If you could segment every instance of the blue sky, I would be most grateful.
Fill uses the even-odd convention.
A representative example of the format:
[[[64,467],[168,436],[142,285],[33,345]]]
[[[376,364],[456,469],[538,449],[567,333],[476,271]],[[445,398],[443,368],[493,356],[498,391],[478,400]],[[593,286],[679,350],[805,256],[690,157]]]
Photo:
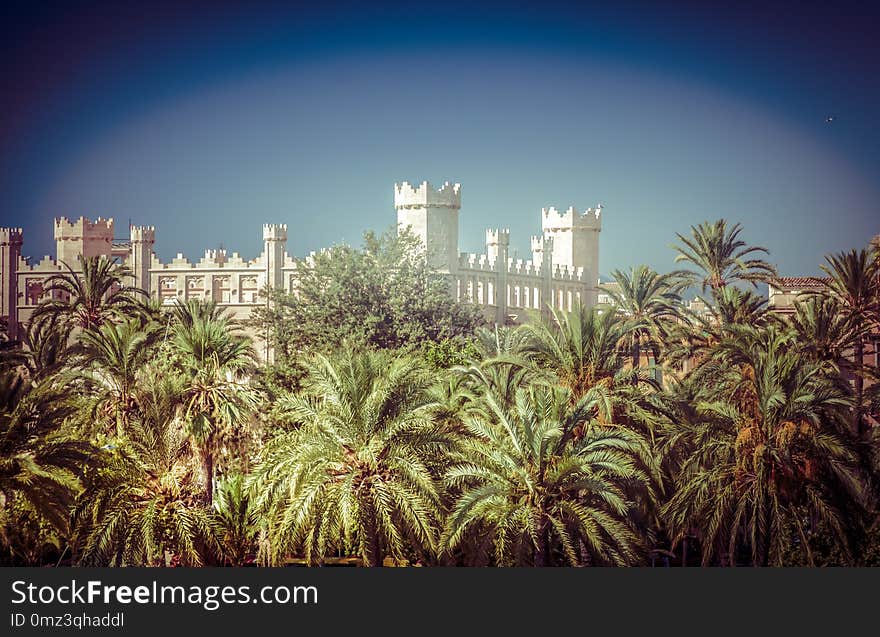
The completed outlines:
[[[873,117],[880,111],[879,53],[869,30],[877,18],[852,5],[742,3],[726,9],[619,2],[612,8],[582,4],[378,4],[339,3],[319,9],[285,4],[194,3],[183,10],[172,5],[59,5],[55,12],[11,5],[3,21],[5,49],[0,77],[0,224],[25,226],[25,253],[35,258],[53,251],[50,222],[54,216],[114,216],[123,237],[129,221],[157,226],[157,251],[164,260],[181,251],[194,259],[219,244],[253,258],[261,249],[260,224],[281,221],[291,228],[288,249],[297,256],[341,240],[357,242],[365,229],[383,230],[393,225],[392,183],[400,180],[462,183],[461,251],[480,251],[485,227],[510,227],[513,248],[525,257],[529,235],[540,232],[539,208],[605,205],[600,264],[602,274],[643,262],[663,271],[674,267],[671,243],[692,224],[721,217],[744,224],[746,240],[766,246],[783,274],[816,274],[824,253],[863,246],[879,229],[880,134]]]

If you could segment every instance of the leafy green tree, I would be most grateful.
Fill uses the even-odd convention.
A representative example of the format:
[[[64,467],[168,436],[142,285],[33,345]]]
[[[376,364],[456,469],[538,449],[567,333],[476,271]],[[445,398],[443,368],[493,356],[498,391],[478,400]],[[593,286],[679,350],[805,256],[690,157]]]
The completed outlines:
[[[589,426],[586,434],[578,437],[573,433],[590,415],[593,408],[585,399],[572,408],[568,389],[535,385],[518,391],[514,408],[505,410],[494,396],[486,395],[484,412],[466,421],[472,439],[465,442],[461,456],[445,474],[449,487],[460,492],[448,519],[443,543],[449,551],[471,538],[478,538],[479,554],[490,548],[496,564],[547,566],[562,562],[570,564],[632,564],[639,558],[639,538],[629,519],[634,504],[627,498],[625,485],[633,481],[647,483],[648,479],[636,460],[645,444],[636,433],[617,427]]]
[[[428,462],[438,462],[452,445],[451,437],[438,431],[432,420],[433,403],[428,391],[432,381],[417,359],[394,357],[387,353],[366,351],[357,353],[342,352],[332,359],[320,354],[308,360],[305,394],[291,397],[288,406],[302,424],[300,428],[271,440],[251,478],[256,501],[268,524],[268,549],[262,557],[273,565],[300,549],[311,564],[338,550],[355,554],[370,566],[381,566],[386,554],[398,560],[410,557],[429,559],[436,553],[442,515],[441,484],[428,468]]]
[[[291,294],[270,290],[267,306],[255,309],[251,323],[260,334],[267,334],[277,361],[292,361],[303,351],[331,352],[346,340],[381,349],[421,348],[428,342],[438,343],[461,336],[469,336],[481,320],[476,306],[454,302],[449,293],[449,280],[429,270],[419,239],[407,231],[399,236],[393,230],[379,236],[366,232],[363,250],[340,244],[297,262],[295,289]]]

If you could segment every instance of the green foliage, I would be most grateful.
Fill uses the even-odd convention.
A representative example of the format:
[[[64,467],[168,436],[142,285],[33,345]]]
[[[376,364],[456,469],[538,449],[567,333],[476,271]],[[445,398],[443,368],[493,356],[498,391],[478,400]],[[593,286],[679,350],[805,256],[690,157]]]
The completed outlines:
[[[850,401],[838,378],[827,374],[822,366],[799,355],[793,347],[791,332],[772,327],[762,329],[740,325],[719,343],[712,354],[692,375],[699,385],[693,417],[670,422],[669,442],[679,460],[675,493],[664,507],[664,515],[679,539],[693,529],[700,529],[704,564],[717,557],[734,562],[740,546],[747,547],[753,565],[781,564],[792,540],[791,529],[804,539],[812,520],[821,521],[846,555],[850,555],[848,531],[856,520],[850,518],[868,502],[852,439],[842,425]],[[809,542],[801,541],[802,549],[809,551]]]
[[[82,275],[69,268],[50,279],[50,293],[15,343],[0,330],[0,564],[167,565],[326,563],[340,556],[373,566],[388,563],[530,565],[650,564],[658,554],[687,565],[880,565],[880,428],[868,426],[880,416],[880,372],[861,361],[880,322],[878,254],[859,250],[827,257],[828,289],[799,301],[794,314],[783,318],[769,310],[766,298],[739,285],[771,277],[774,269],[756,256],[766,251],[740,241],[741,227],[721,221],[693,227],[676,257],[703,271],[658,273],[644,266],[616,272],[611,307],[550,312],[521,326],[483,327],[476,307],[451,302],[447,277],[428,270],[417,239],[409,234],[366,235],[362,250],[340,245],[298,263],[295,294],[273,293],[249,324],[274,345],[274,359],[258,366],[252,341],[220,305],[195,299],[169,307],[140,301],[138,291],[123,286],[129,273],[105,259],[85,260]],[[689,311],[681,300],[686,286],[698,280],[706,291],[705,311]]]
[[[418,348],[427,343],[471,334],[481,321],[477,307],[454,302],[450,297],[447,280],[429,270],[417,238],[407,232],[398,236],[395,229],[379,236],[369,232],[364,235],[364,248],[358,249],[345,245],[337,245],[297,262],[295,293],[269,292],[266,307],[257,308],[250,323],[258,333],[267,335],[276,353],[276,361],[293,361],[300,351],[332,352],[344,342],[357,343],[379,349]]]
[[[451,437],[437,430],[431,419],[430,379],[416,359],[377,352],[340,353],[333,360],[320,354],[309,360],[305,394],[290,398],[289,407],[303,426],[270,442],[251,478],[257,504],[268,524],[268,547],[262,558],[276,565],[292,552],[300,549],[311,564],[340,550],[358,555],[367,565],[380,566],[386,555],[404,560],[410,550],[427,560],[436,553],[442,513],[440,481],[428,470],[428,462],[444,455],[453,443]]]
[[[143,315],[147,310],[142,301],[146,292],[127,284],[133,276],[128,269],[103,256],[82,259],[79,264],[81,271],[77,272],[71,264],[64,264],[66,271],[49,277],[44,284],[44,293],[49,296],[34,311],[34,320],[38,322],[44,319],[60,320],[68,330],[96,328],[121,316]]]
[[[178,562],[185,565],[201,565],[220,552],[213,515],[202,502],[194,481],[188,435],[179,417],[177,398],[179,390],[171,379],[159,380],[139,397],[143,408],[142,417],[132,420],[125,439],[104,454],[101,464],[87,475],[85,489],[79,497],[73,514],[78,560],[82,565],[109,566],[143,565],[166,566]]]
[[[445,476],[450,487],[460,493],[449,516],[444,540],[447,549],[454,549],[470,538],[481,538],[475,543],[477,561],[489,546],[496,565],[551,565],[560,561],[569,564],[629,564],[636,561],[639,553],[638,538],[628,519],[634,504],[628,500],[624,484],[633,481],[645,483],[649,480],[636,461],[646,443],[636,434],[621,428],[600,426],[589,418],[592,406],[583,400],[571,409],[570,393],[565,389],[535,385],[517,392],[515,407],[506,410],[493,395],[485,395],[485,408],[466,423],[472,437]],[[589,424],[585,431],[578,431],[586,420]]]
[[[231,566],[241,566],[246,564],[250,556],[255,553],[257,539],[260,528],[259,518],[245,487],[245,476],[237,473],[218,482],[213,505],[216,529],[220,545],[220,554],[224,562]]]
[[[455,366],[464,365],[479,355],[479,350],[474,341],[462,338],[446,338],[439,342],[429,342],[425,348],[424,358],[429,367],[435,370],[448,369]]]
[[[90,459],[93,449],[88,443],[71,440],[63,430],[64,421],[74,412],[65,392],[47,385],[35,386],[18,374],[8,371],[0,374],[0,501],[0,517],[7,507],[13,506],[20,500],[58,531],[65,532],[70,505],[79,488],[79,477],[82,465]]]
[[[762,253],[767,254],[768,249],[758,246],[750,246],[739,238],[743,228],[738,222],[728,228],[726,220],[720,219],[713,223],[705,222],[691,228],[691,237],[675,233],[682,245],[673,246],[678,253],[674,261],[690,263],[703,271],[702,275],[691,273],[693,278],[699,281],[703,292],[708,288],[715,291],[737,281],[749,282],[755,285],[776,275],[775,267],[755,256]]]

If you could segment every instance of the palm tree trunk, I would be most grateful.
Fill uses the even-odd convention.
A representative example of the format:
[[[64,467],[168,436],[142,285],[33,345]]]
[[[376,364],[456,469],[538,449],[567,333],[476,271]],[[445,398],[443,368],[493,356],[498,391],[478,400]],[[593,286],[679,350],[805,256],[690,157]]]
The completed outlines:
[[[542,529],[538,534],[538,540],[535,553],[534,562],[534,567],[539,567],[550,566],[550,555],[549,548],[548,533],[546,529]]]
[[[203,497],[206,504],[213,505],[213,480],[214,462],[213,453],[209,445],[206,445],[202,454],[202,466],[204,485],[204,492]]]
[[[592,557],[586,545],[583,540],[579,540],[579,549],[581,562],[581,566],[587,567],[592,565]]]
[[[854,388],[856,400],[855,413],[855,429],[860,438],[864,438],[866,431],[863,423],[862,414],[864,387],[864,380],[861,374],[863,366],[864,346],[862,336],[858,335],[854,345],[854,365],[855,371]]]
[[[369,546],[369,551],[367,557],[367,564],[371,567],[383,567],[383,560],[380,540],[378,532],[374,529],[371,530],[371,536]]]

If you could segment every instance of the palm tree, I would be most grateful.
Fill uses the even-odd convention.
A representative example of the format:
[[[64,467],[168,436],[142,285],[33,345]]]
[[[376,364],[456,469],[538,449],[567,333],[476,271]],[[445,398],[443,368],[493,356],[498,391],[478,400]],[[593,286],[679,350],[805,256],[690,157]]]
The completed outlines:
[[[626,358],[622,356],[619,345],[633,328],[629,325],[615,312],[603,312],[577,304],[569,314],[551,308],[551,321],[522,325],[524,355],[540,367],[553,373],[561,385],[569,390],[572,402],[576,402],[591,391],[602,390],[607,394],[606,407],[599,415],[600,419],[611,421],[615,418],[611,408],[623,391],[630,391],[635,384],[649,381],[638,369],[625,369]]]
[[[257,402],[256,392],[250,386],[245,374],[252,367],[255,356],[249,339],[235,331],[228,316],[211,303],[196,304],[178,305],[178,319],[173,325],[172,351],[178,356],[180,370],[188,381],[185,410],[190,433],[201,460],[205,502],[212,503],[216,455],[223,444],[241,439],[242,430]]]
[[[44,293],[50,296],[39,304],[33,316],[37,321],[46,316],[58,316],[68,328],[94,329],[115,318],[140,313],[142,309],[141,297],[147,296],[145,291],[125,284],[126,280],[133,277],[129,269],[104,256],[85,258],[81,260],[82,271],[78,272],[69,264],[63,263],[66,271],[50,276],[45,282]]]
[[[853,332],[856,328],[850,316],[840,312],[836,300],[820,297],[812,297],[795,303],[796,312],[789,321],[800,351],[812,360],[829,362],[840,368],[850,364],[843,354],[853,339]]]
[[[239,473],[218,481],[215,500],[213,504],[216,528],[220,545],[221,556],[226,563],[232,566],[243,566],[254,552],[260,527],[254,506],[245,486],[245,477]]]
[[[853,443],[841,425],[848,402],[845,389],[822,365],[799,354],[789,332],[774,326],[762,328],[738,326],[717,346],[713,358],[699,369],[700,379],[692,378],[701,388],[693,415],[670,424],[680,460],[675,492],[662,511],[678,541],[691,529],[700,529],[704,564],[721,555],[735,563],[739,545],[748,547],[753,565],[781,564],[785,548],[797,541],[811,561],[809,535],[813,526],[820,521],[828,527],[845,552],[849,550],[850,516],[864,505],[865,485],[857,468]],[[796,541],[787,530],[794,529]]]
[[[775,268],[764,260],[753,257],[757,253],[769,253],[766,248],[758,246],[750,246],[738,238],[743,228],[738,222],[728,229],[726,220],[720,219],[713,223],[705,222],[691,227],[692,233],[690,237],[675,233],[684,246],[673,246],[678,253],[674,262],[689,262],[703,271],[702,277],[694,273],[694,277],[699,279],[703,292],[708,287],[714,292],[737,280],[750,282],[754,285],[776,274]]]
[[[437,430],[430,416],[435,406],[428,393],[431,381],[417,360],[393,357],[386,352],[343,352],[334,360],[318,354],[306,362],[305,394],[292,397],[288,406],[302,424],[299,429],[279,436],[268,444],[251,480],[259,507],[268,521],[269,549],[263,558],[277,564],[290,552],[302,549],[309,563],[319,562],[332,551],[354,552],[369,566],[380,566],[386,554],[398,560],[417,557],[429,560],[436,550],[442,514],[440,482],[429,471],[428,462],[437,463],[450,447],[453,439]]]
[[[856,398],[855,421],[857,429],[862,434],[866,433],[862,415],[864,396],[864,339],[866,334],[880,324],[880,263],[871,251],[863,249],[826,256],[827,265],[820,266],[830,277],[822,291],[814,293],[835,302],[842,316],[852,323],[851,342],[853,356],[854,388]]]
[[[132,415],[137,409],[135,391],[139,373],[152,359],[155,353],[153,347],[159,335],[155,323],[143,327],[138,319],[129,319],[119,324],[107,323],[94,330],[90,329],[82,333],[79,346],[74,348],[86,379],[91,387],[91,395],[94,399],[95,412],[112,418],[116,435],[121,436],[125,431]]]
[[[0,369],[9,370],[21,370],[33,383],[39,383],[56,375],[64,369],[67,362],[68,334],[66,328],[60,325],[61,321],[54,317],[45,317],[37,320],[28,320],[20,341],[6,341],[0,352]]]
[[[635,506],[626,496],[626,485],[633,482],[647,484],[648,478],[637,462],[646,444],[636,433],[620,428],[589,426],[586,435],[576,437],[573,431],[589,418],[593,408],[586,399],[571,407],[570,391],[559,387],[535,385],[518,391],[515,406],[506,410],[492,394],[485,396],[485,411],[467,422],[473,440],[465,442],[463,452],[445,475],[448,486],[459,493],[444,532],[444,545],[448,552],[475,537],[481,554],[491,547],[495,564],[548,566],[560,559],[572,565],[587,562],[594,564],[631,564],[638,558],[638,536],[629,518]]]
[[[192,474],[188,436],[179,414],[180,394],[184,389],[177,378],[154,378],[138,395],[140,417],[132,419],[125,438],[106,455],[106,469],[89,473],[73,514],[80,564],[107,566],[168,566],[177,560],[186,565],[201,565],[219,550],[212,513],[201,502]]]
[[[732,286],[726,286],[713,292],[714,303],[706,303],[707,313],[684,312],[682,322],[672,327],[667,338],[666,362],[671,366],[681,368],[685,362],[698,366],[704,361],[710,358],[718,344],[732,331],[742,326],[759,327],[773,323],[780,324],[780,319],[768,311],[766,299],[749,290],[745,290]]]
[[[19,501],[25,502],[42,518],[46,519],[59,531],[66,531],[69,507],[80,486],[79,479],[83,466],[89,463],[97,450],[87,443],[69,439],[64,435],[62,424],[75,412],[66,392],[47,383],[37,387],[14,371],[0,372],[0,518]]]
[[[634,267],[629,273],[615,270],[611,273],[617,287],[607,289],[618,312],[622,313],[629,325],[625,338],[625,345],[631,353],[633,369],[638,367],[643,354],[651,354],[655,361],[659,360],[661,345],[667,337],[670,327],[682,320],[680,292],[686,283],[682,272],[659,274],[646,265]]]

